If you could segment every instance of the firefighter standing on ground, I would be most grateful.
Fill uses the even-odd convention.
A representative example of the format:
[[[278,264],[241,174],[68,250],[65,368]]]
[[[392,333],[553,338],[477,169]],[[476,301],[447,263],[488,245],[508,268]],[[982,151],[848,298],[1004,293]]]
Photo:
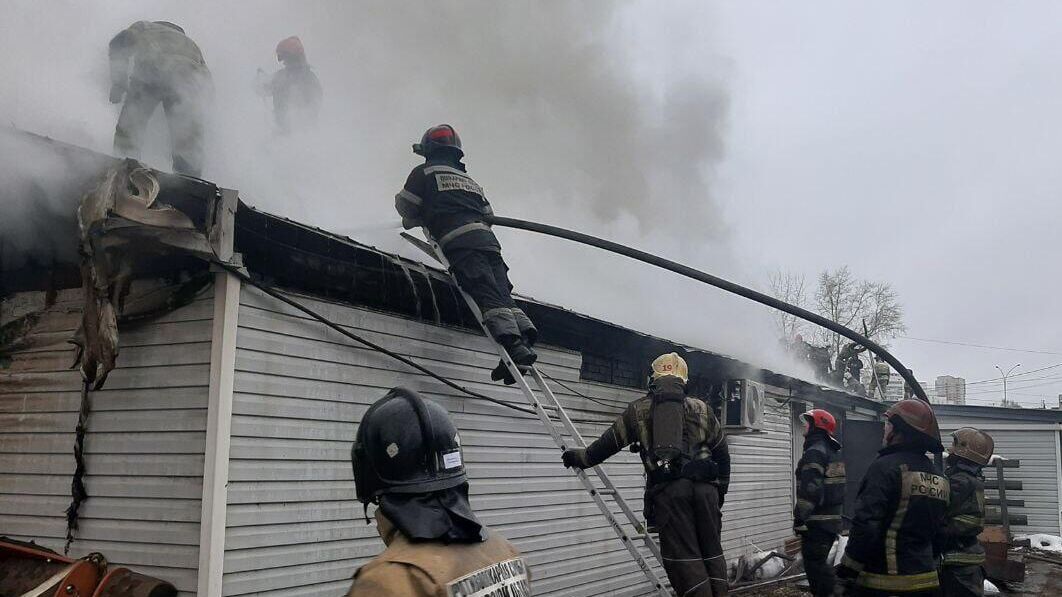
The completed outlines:
[[[935,535],[943,524],[950,492],[948,480],[939,474],[925,452],[941,452],[938,424],[931,407],[921,400],[902,400],[893,405],[886,413],[883,448],[864,476],[858,495],[846,550],[837,574],[845,584],[846,594],[864,596],[913,595],[937,595],[939,584],[934,546]]]
[[[117,104],[125,100],[115,129],[114,150],[119,156],[139,158],[145,130],[152,115],[161,102],[169,125],[172,150],[172,165],[175,172],[199,177],[203,163],[203,136],[205,107],[212,93],[212,79],[199,48],[178,25],[163,21],[138,21],[116,35],[109,44],[111,79],[110,101]],[[134,63],[130,74],[130,59]]]
[[[483,217],[494,214],[482,188],[469,176],[461,159],[464,155],[460,139],[452,126],[444,124],[427,129],[420,143],[413,145],[413,152],[424,157],[425,163],[412,169],[403,188],[396,196],[396,209],[402,217],[404,229],[425,225],[450,262],[450,268],[461,288],[471,296],[482,312],[484,323],[494,339],[504,347],[517,365],[530,366],[538,359],[533,347],[538,333],[531,321],[512,299],[507,266],[502,257],[500,244]],[[514,383],[504,365],[500,364],[491,375],[493,379],[505,379],[506,383]]]
[[[348,595],[355,597],[434,597],[487,594],[502,597],[530,597],[529,570],[517,551],[508,541],[479,522],[468,503],[468,488],[457,430],[444,408],[405,388],[395,388],[368,409],[359,426],[351,453],[357,497],[367,508],[370,503],[378,504],[375,515],[379,534],[388,548],[357,571]]]
[[[813,409],[801,415],[804,425],[805,439],[803,453],[796,470],[797,484],[797,501],[794,511],[794,529],[802,538],[801,548],[808,580],[813,594],[817,597],[828,597],[834,594],[835,577],[833,564],[827,561],[831,549],[842,528],[842,517],[845,495],[845,467],[840,454],[841,444],[834,436],[836,429],[836,419],[828,412],[821,409]]]
[[[284,66],[268,80],[264,80],[264,73],[259,71],[258,91],[261,95],[272,97],[274,118],[278,133],[283,135],[313,127],[317,122],[323,95],[321,85],[318,78],[308,63],[303,45],[299,37],[293,36],[280,41],[276,48],[276,57]]]
[[[641,447],[640,453],[647,475],[647,495],[653,507],[660,537],[663,565],[672,586],[679,595],[693,597],[721,597],[727,595],[726,565],[721,546],[721,507],[729,485],[730,461],[725,435],[719,422],[705,402],[685,396],[688,372],[686,362],[674,352],[653,360],[649,394],[631,403],[602,436],[587,447],[567,450],[563,453],[564,466],[583,469],[596,466],[631,443],[638,442]]]
[[[945,473],[950,483],[950,498],[945,523],[937,535],[938,549],[942,556],[940,574],[941,587],[944,597],[981,597],[983,593],[985,552],[978,540],[978,535],[983,531],[985,509],[982,467],[988,464],[994,449],[994,440],[986,433],[977,429],[966,427],[952,433],[953,443],[946,461]]]

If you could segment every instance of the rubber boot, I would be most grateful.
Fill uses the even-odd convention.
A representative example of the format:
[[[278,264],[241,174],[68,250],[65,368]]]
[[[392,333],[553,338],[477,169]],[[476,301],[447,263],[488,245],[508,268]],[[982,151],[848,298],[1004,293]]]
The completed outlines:
[[[516,382],[508,368],[503,361],[499,361],[499,364],[494,369],[491,374],[491,379],[494,381],[502,381],[506,385],[514,385]]]
[[[518,367],[527,367],[533,365],[537,359],[537,353],[531,348],[519,337],[512,337],[512,339],[508,339],[503,344],[510,357]]]

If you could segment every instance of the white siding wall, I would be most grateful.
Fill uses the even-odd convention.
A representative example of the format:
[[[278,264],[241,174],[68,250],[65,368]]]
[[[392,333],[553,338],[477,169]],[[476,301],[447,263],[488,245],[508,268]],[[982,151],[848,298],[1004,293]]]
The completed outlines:
[[[754,433],[730,434],[728,439],[732,460],[732,476],[730,488],[723,510],[723,545],[729,559],[753,551],[768,550],[780,547],[786,539],[792,537],[793,478],[792,449],[792,428],[788,405],[784,405],[785,396],[767,391],[764,432]]]
[[[147,323],[121,328],[119,362],[102,391],[93,392],[85,446],[88,500],[80,508],[80,529],[70,550],[76,557],[95,550],[104,553],[113,564],[124,564],[175,583],[183,593],[196,591],[203,460],[213,301],[209,291],[193,303]],[[31,344],[15,354],[9,364],[0,367],[0,533],[36,542],[61,552],[64,544],[74,458],[72,451],[80,401],[80,374],[71,368],[74,353],[69,341],[80,319],[79,291],[61,293],[59,302],[34,330]]]
[[[383,549],[374,527],[366,525],[354,497],[349,452],[356,425],[368,406],[394,385],[404,384],[443,404],[452,414],[462,432],[475,509],[483,521],[516,543],[533,568],[535,595],[648,595],[643,576],[578,483],[560,464],[558,451],[535,417],[458,396],[454,391],[371,350],[349,346],[347,340],[252,289],[244,289],[240,309],[232,432],[224,586],[225,595],[336,595],[347,589],[353,570]],[[734,483],[725,510],[725,544],[732,555],[748,543],[775,548],[790,532],[790,429],[784,411],[768,416],[768,433],[733,437]],[[488,372],[498,360],[484,338],[466,332],[300,297],[326,316],[381,345],[411,357],[466,386],[523,405],[519,390],[490,382]],[[629,389],[578,382],[580,357],[569,352],[543,349],[540,369],[593,397],[629,401],[641,394]],[[606,467],[633,507],[640,513],[643,479],[637,456],[626,451],[612,459]],[[571,417],[583,420],[584,435],[599,434],[621,408],[610,409],[555,388]]]
[[[1023,499],[1026,506],[1009,508],[1010,513],[1027,515],[1028,525],[1012,525],[1012,531],[1017,534],[1034,533],[1060,534],[1059,517],[1060,502],[1058,469],[1060,456],[1056,450],[1057,430],[1045,429],[1043,424],[1030,423],[1023,428],[1021,423],[1014,421],[992,422],[977,418],[961,418],[949,416],[941,418],[940,423],[945,446],[950,445],[950,433],[960,427],[969,425],[984,430],[992,436],[995,442],[995,453],[1004,457],[1020,460],[1020,469],[1004,469],[1005,479],[1022,481],[1023,490],[1008,492],[1008,499]],[[986,479],[995,479],[995,471],[985,470]],[[997,491],[987,490],[986,496],[998,498]]]

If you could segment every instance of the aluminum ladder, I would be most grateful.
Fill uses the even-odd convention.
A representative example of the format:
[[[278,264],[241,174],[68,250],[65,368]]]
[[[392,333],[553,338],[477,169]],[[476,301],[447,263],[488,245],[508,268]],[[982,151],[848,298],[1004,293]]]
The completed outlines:
[[[659,597],[672,597],[673,593],[652,568],[651,564],[635,543],[640,540],[662,567],[663,560],[660,548],[619,492],[601,465],[591,468],[602,485],[597,488],[587,471],[576,468],[572,469],[583,486],[644,574]],[[400,233],[405,239],[437,261],[447,270],[468,306],[479,323],[487,339],[491,342],[538,417],[562,452],[570,447],[548,414],[549,409],[555,411],[564,429],[578,447],[585,447],[586,443],[544,379],[534,366],[525,369],[546,401],[546,406],[528,383],[523,374],[502,346],[495,341],[483,321],[482,314],[477,304],[460,286],[450,270],[450,265],[442,251],[426,231],[425,235],[429,240],[429,244],[405,232]],[[636,534],[628,534],[612,512],[606,497],[616,503]]]

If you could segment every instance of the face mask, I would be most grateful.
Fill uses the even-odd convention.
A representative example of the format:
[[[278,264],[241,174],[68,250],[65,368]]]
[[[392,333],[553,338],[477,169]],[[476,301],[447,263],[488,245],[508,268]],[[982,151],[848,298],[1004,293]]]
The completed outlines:
[[[802,418],[803,428],[803,436],[807,436],[811,429],[811,427],[810,423],[806,418]]]
[[[884,426],[882,442],[882,447],[887,447],[893,433],[893,428],[892,424],[888,421],[886,421]]]

